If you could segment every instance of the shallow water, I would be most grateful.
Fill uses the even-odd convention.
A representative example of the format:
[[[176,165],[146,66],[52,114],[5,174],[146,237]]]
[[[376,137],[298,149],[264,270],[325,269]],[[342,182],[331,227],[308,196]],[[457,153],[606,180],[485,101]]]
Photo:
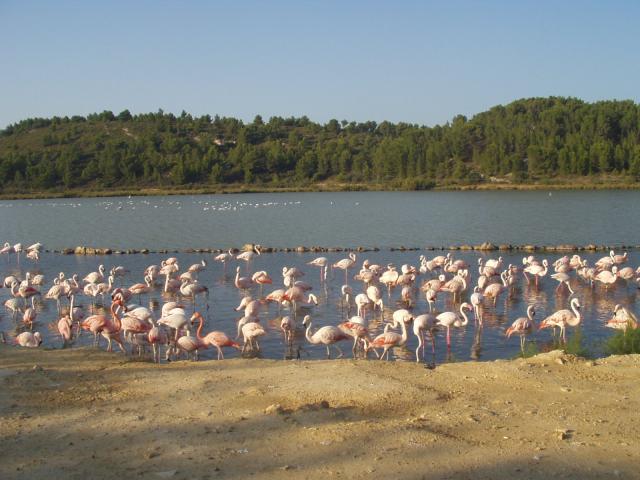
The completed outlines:
[[[505,339],[504,332],[514,319],[525,314],[528,303],[535,304],[537,322],[557,309],[568,307],[570,297],[566,291],[555,293],[556,283],[552,278],[545,277],[538,288],[528,285],[519,274],[517,288],[509,295],[502,295],[495,310],[487,303],[484,327],[480,329],[474,326],[473,317],[465,328],[452,330],[452,348],[450,356],[446,350],[444,329],[436,334],[436,359],[431,358],[427,344],[427,361],[439,363],[454,360],[486,360],[512,358],[519,354],[519,338]],[[125,286],[142,281],[142,272],[150,264],[158,264],[165,257],[157,254],[96,257],[70,256],[45,253],[37,264],[21,257],[19,265],[14,255],[0,257],[0,271],[3,278],[10,274],[23,278],[26,271],[45,273],[48,285],[41,290],[45,293],[60,270],[69,276],[76,272],[82,278],[103,263],[108,267],[124,264],[131,272],[124,282]],[[344,282],[344,273],[337,269],[326,284],[321,284],[318,270],[305,264],[318,255],[277,253],[256,257],[250,265],[240,262],[242,274],[266,269],[272,276],[275,282],[265,293],[282,286],[282,266],[298,266],[306,272],[305,280],[313,285],[313,292],[319,297],[319,305],[312,310],[313,330],[324,325],[336,325],[349,314],[340,307],[340,288]],[[226,276],[221,264],[212,261],[212,255],[177,254],[182,270],[204,258],[210,261],[207,269],[200,274],[200,282],[210,287],[209,310],[204,307],[204,298],[198,301],[198,309],[208,318],[204,331],[222,330],[230,334],[236,331],[236,322],[242,315],[234,311],[242,296],[232,283],[236,263],[230,264]],[[634,309],[639,291],[634,284],[619,283],[607,293],[601,286],[589,287],[572,278],[572,286],[581,302],[584,318],[580,329],[584,345],[594,354],[601,354],[603,341],[615,332],[604,327],[604,323],[611,315],[616,302]],[[304,339],[301,326],[292,353],[284,345],[277,308],[273,305],[261,314],[261,323],[267,328],[267,336],[261,340],[261,357],[277,359],[296,354],[299,345],[301,358],[325,358],[324,347],[309,345]],[[390,262],[398,266],[407,263],[417,265],[420,253],[433,257],[433,252],[393,252],[379,251],[358,255],[358,269],[363,259],[384,265]],[[60,348],[62,342],[46,326],[58,318],[55,301],[44,300],[38,304],[39,314],[36,329],[44,334],[46,347]],[[161,304],[168,299],[158,292],[143,296],[140,301],[134,298],[135,303],[153,306],[157,319]],[[393,310],[403,307],[398,302],[401,289],[395,289],[390,299],[384,296],[385,304],[384,320],[390,320]],[[410,330],[407,346],[394,352],[398,358],[413,360],[417,342]],[[530,339],[540,351],[551,346],[551,332],[544,330],[533,334]],[[11,315],[3,307],[0,319],[0,330],[14,334],[17,330]],[[439,312],[454,309],[449,294],[439,293],[436,308]],[[382,316],[378,311],[371,319],[370,327],[375,335],[382,330]],[[479,255],[475,252],[461,252],[453,255],[475,265]],[[413,311],[415,316],[428,310],[424,296],[419,296]],[[503,254],[505,265],[509,263],[521,265],[522,255]],[[630,252],[629,265],[640,264],[640,252]],[[85,332],[75,345],[89,345],[93,339]],[[362,283],[349,279],[355,294],[362,290]],[[341,253],[325,254],[332,263],[344,257]],[[0,292],[2,303],[9,297],[9,290],[2,288]],[[472,267],[470,284],[475,284],[478,270]],[[350,356],[350,342],[342,342],[342,349]],[[225,355],[230,358],[240,355],[236,350],[227,350]],[[584,255],[592,263],[603,254]],[[203,352],[203,358],[213,358],[213,350]],[[81,298],[86,310],[91,302],[88,298]],[[193,308],[188,299],[182,299],[190,312]],[[570,328],[567,335],[572,339],[576,332]],[[257,288],[252,292],[254,297],[260,295]],[[558,256],[547,256],[550,263]],[[419,276],[418,285],[427,278]],[[355,315],[355,306],[350,313]]]
[[[361,245],[384,247],[401,245],[420,247],[485,242],[523,244],[637,244],[640,236],[640,210],[633,207],[640,202],[640,191],[525,191],[471,192],[365,192],[252,194],[98,198],[0,201],[0,241],[31,243],[42,242],[46,248],[56,249],[84,245],[117,248],[181,249],[186,248],[226,248],[252,242],[280,248],[304,245],[352,247]]]

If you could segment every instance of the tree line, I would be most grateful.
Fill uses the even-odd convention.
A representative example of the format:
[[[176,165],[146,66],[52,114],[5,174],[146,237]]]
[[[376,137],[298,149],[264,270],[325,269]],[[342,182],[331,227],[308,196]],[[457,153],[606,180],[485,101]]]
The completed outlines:
[[[505,106],[496,106],[469,119],[460,114],[447,124],[430,127],[404,123],[330,121],[324,124],[313,122],[306,117],[272,117],[266,122],[258,114],[250,124],[234,118],[205,115],[196,117],[183,111],[179,116],[163,112],[132,115],[128,110],[115,114],[109,111],[82,116],[27,119],[8,126],[0,132],[0,188],[4,192],[31,190],[44,191],[55,189],[220,185],[236,184],[281,187],[299,187],[322,183],[375,184],[392,188],[423,189],[437,185],[466,184],[500,181],[518,183],[561,178],[617,176],[632,182],[640,180],[640,108],[632,101],[605,101],[589,103],[573,98],[550,97],[517,100]]]

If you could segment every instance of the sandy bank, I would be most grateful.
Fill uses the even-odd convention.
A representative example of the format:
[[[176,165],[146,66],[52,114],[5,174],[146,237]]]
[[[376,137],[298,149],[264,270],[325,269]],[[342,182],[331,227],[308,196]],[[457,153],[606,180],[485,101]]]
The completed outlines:
[[[168,478],[174,479],[263,478],[639,478],[640,356],[612,357],[594,362],[577,359],[553,352],[527,360],[448,364],[431,371],[413,363],[365,361],[302,361],[236,360],[193,363],[179,362],[160,367],[89,349],[32,351],[0,345],[0,433],[2,440],[0,471],[1,479]]]

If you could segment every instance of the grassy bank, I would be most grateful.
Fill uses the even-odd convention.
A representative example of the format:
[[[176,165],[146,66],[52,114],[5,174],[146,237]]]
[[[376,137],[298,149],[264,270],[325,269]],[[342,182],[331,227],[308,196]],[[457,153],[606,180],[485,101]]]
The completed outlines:
[[[109,188],[105,189],[98,188],[84,189],[54,190],[7,191],[0,192],[0,199],[6,200],[15,199],[79,198],[127,196],[182,195],[257,193],[327,192],[370,191],[415,191],[422,190],[445,191],[532,191],[565,190],[633,190],[640,189],[640,183],[613,180],[595,182],[562,180],[555,182],[521,183],[504,183],[500,182],[473,184],[446,184],[435,186],[431,188],[407,188],[391,184],[347,183],[319,183],[302,186],[281,186],[237,184],[204,186],[200,185],[186,186]]]

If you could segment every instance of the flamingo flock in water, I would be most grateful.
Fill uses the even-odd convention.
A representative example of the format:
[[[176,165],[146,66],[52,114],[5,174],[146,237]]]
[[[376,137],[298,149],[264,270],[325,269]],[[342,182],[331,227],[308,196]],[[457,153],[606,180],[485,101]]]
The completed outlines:
[[[1,283],[11,294],[4,304],[17,326],[13,342],[22,347],[39,347],[44,342],[38,326],[39,301],[55,301],[59,319],[46,327],[59,336],[61,347],[70,347],[80,335],[92,335],[96,348],[104,338],[109,352],[116,345],[123,354],[142,356],[151,351],[155,362],[170,361],[183,357],[197,359],[201,351],[214,348],[219,360],[224,359],[224,348],[234,348],[248,354],[259,352],[261,338],[281,331],[285,348],[292,356],[295,337],[302,336],[309,345],[323,346],[329,359],[333,348],[339,357],[345,356],[339,344],[345,340],[351,343],[353,357],[389,359],[391,353],[407,343],[410,332],[418,339],[415,361],[425,360],[425,344],[430,343],[432,355],[436,353],[436,332],[446,330],[446,349],[451,350],[451,330],[468,328],[471,316],[478,333],[482,328],[486,308],[497,308],[497,300],[513,290],[519,277],[537,289],[546,277],[558,281],[556,293],[567,292],[567,307],[556,311],[535,323],[536,305],[528,305],[525,317],[516,318],[505,331],[505,338],[518,337],[524,355],[527,337],[537,330],[551,329],[560,343],[566,343],[566,329],[577,327],[582,322],[581,301],[569,282],[574,277],[592,289],[600,284],[606,295],[616,282],[640,282],[640,269],[624,266],[629,256],[612,252],[591,265],[578,255],[564,256],[551,263],[528,255],[522,259],[522,265],[504,264],[503,258],[478,259],[476,280],[472,265],[449,254],[429,258],[421,254],[416,265],[377,265],[364,258],[358,271],[358,256],[352,252],[346,257],[332,263],[325,257],[317,257],[305,265],[319,269],[319,282],[326,288],[336,281],[336,275],[328,276],[328,270],[342,270],[344,274],[339,306],[342,320],[338,325],[314,326],[313,310],[320,303],[312,285],[302,279],[306,272],[298,266],[283,266],[281,282],[264,270],[249,273],[252,262],[262,252],[257,245],[237,254],[232,250],[213,257],[226,273],[228,263],[237,262],[233,284],[244,296],[235,311],[242,312],[235,335],[216,330],[204,332],[209,319],[209,288],[198,280],[198,275],[211,266],[204,259],[182,270],[176,257],[167,258],[158,265],[149,265],[141,274],[142,281],[124,287],[123,282],[133,273],[121,265],[108,269],[103,265],[85,275],[59,273],[48,288],[43,275],[27,272],[24,280],[9,274]],[[617,304],[605,326],[616,329],[638,328],[638,319],[632,311]],[[13,256],[18,263],[22,253],[30,261],[39,263],[43,244],[38,243],[25,247],[5,243],[0,255]],[[142,297],[158,291],[172,298],[162,306],[159,317],[140,303]],[[260,315],[274,304],[277,308],[280,321],[274,330],[261,323]],[[436,311],[438,296],[450,296],[451,310]],[[417,296],[424,296],[429,311],[418,312]],[[76,300],[83,296],[91,303],[86,309]],[[399,300],[391,299],[396,288],[400,291]],[[384,330],[375,336],[373,323]],[[185,305],[187,300],[192,306],[191,312]],[[390,304],[399,307],[388,311]],[[265,294],[264,287],[273,289]]]

